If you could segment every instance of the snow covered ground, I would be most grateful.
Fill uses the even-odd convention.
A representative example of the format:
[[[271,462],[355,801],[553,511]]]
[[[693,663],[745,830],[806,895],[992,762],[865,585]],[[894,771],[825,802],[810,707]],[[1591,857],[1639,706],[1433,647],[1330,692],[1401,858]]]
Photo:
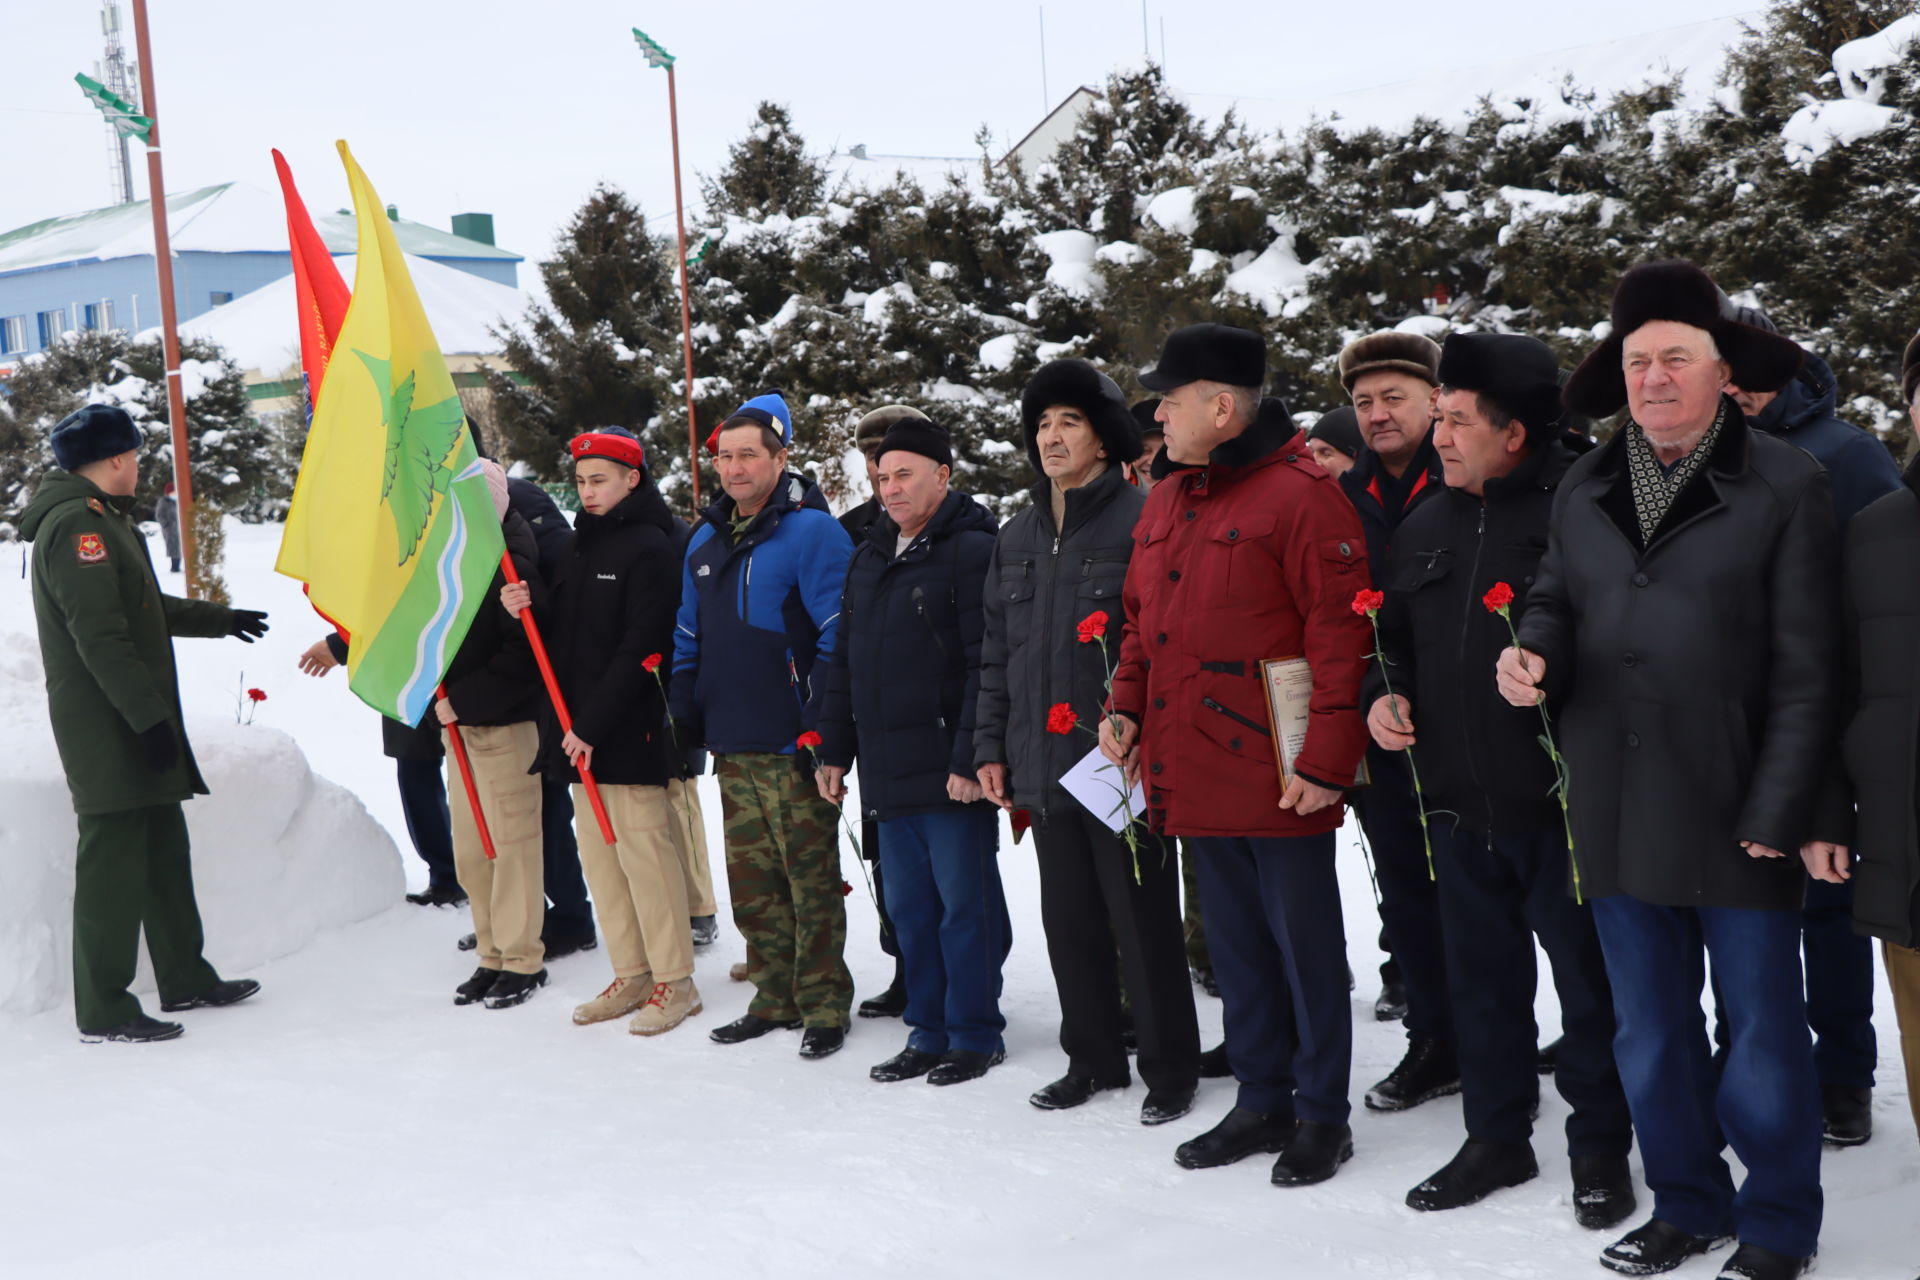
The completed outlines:
[[[1062,1070],[1030,848],[1005,845],[1002,859],[1017,937],[1006,978],[1009,1060],[982,1081],[950,1089],[869,1083],[865,1070],[901,1047],[901,1024],[858,1020],[845,1052],[818,1064],[800,1061],[791,1034],[724,1049],[704,1033],[744,1010],[749,991],[725,975],[742,950],[730,926],[698,962],[707,1011],[665,1038],[638,1040],[616,1023],[579,1029],[566,1014],[610,977],[601,951],[556,961],[551,986],[518,1010],[454,1008],[450,989],[469,969],[454,945],[467,916],[398,904],[269,963],[234,969],[231,939],[212,932],[208,955],[232,975],[260,977],[264,993],[241,1008],[190,1013],[185,1038],[158,1046],[80,1046],[67,1009],[0,1019],[0,1278],[281,1278],[521,1276],[920,1277],[1499,1277],[1526,1280],[1605,1276],[1593,1259],[1605,1239],[1574,1226],[1557,1135],[1566,1107],[1549,1089],[1537,1139],[1543,1176],[1471,1209],[1424,1217],[1402,1206],[1404,1192],[1446,1160],[1461,1138],[1457,1098],[1391,1117],[1355,1110],[1357,1158],[1329,1184],[1287,1192],[1269,1186],[1267,1159],[1191,1174],[1173,1166],[1173,1146],[1211,1125],[1232,1102],[1232,1082],[1205,1081],[1193,1116],[1156,1130],[1137,1124],[1141,1086],[1067,1113],[1040,1114],[1024,1098]],[[228,526],[229,578],[237,603],[271,610],[274,629],[263,643],[179,642],[188,714],[221,718],[242,679],[269,692],[258,721],[297,738],[316,772],[345,786],[407,847],[374,716],[347,695],[340,673],[316,682],[294,671],[295,656],[320,633],[293,584],[270,573],[278,529]],[[1913,1276],[1920,1254],[1913,1210],[1920,1163],[1884,989],[1879,1133],[1868,1147],[1827,1156],[1828,1214],[1820,1274],[1845,1280]],[[1343,850],[1357,1029],[1354,1098],[1398,1060],[1401,1028],[1372,1021],[1376,921],[1359,853]],[[849,960],[863,997],[887,978],[864,887],[850,902]],[[0,631],[32,632],[26,583],[0,574]],[[233,851],[199,849],[204,894],[225,892],[209,879]],[[21,737],[28,709],[0,705],[0,741]],[[1205,1042],[1218,1038],[1219,1002],[1199,998]],[[718,849],[718,805],[708,783],[709,834]],[[1546,1036],[1556,1022],[1550,992],[1540,1005]],[[281,906],[297,930],[305,910]]]

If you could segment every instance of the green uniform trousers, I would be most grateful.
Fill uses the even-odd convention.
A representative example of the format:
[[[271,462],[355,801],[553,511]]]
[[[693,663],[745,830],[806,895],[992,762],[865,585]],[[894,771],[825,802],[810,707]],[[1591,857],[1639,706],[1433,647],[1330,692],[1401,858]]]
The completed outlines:
[[[78,1027],[83,1031],[107,1030],[130,1021],[143,1011],[128,989],[135,977],[139,941],[143,928],[162,1001],[186,1000],[203,993],[220,980],[202,955],[204,937],[193,888],[187,827],[180,804],[170,803],[101,814],[79,815],[73,934],[74,995]]]
[[[845,1027],[849,1022],[854,985],[844,959],[846,928],[844,885],[839,866],[838,810],[820,797],[811,775],[801,775],[792,756],[769,753],[739,753],[717,757],[728,875],[734,919],[747,945],[748,978],[757,988],[748,1012],[772,1020],[802,1020],[807,1027]]]

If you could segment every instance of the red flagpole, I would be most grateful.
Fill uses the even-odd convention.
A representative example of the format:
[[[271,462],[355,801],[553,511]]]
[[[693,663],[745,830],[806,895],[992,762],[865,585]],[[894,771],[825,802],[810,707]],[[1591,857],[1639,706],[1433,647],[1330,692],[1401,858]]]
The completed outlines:
[[[493,861],[497,856],[484,813],[483,807],[472,772],[470,760],[458,724],[444,725],[471,807],[486,858]],[[446,692],[443,684],[437,691],[437,698],[445,700]]]
[[[572,733],[572,719],[559,686],[547,651],[531,610],[521,610],[520,617],[563,732]],[[604,842],[610,849],[616,845],[615,835],[596,782],[589,768],[582,764],[577,768]],[[508,583],[519,584],[522,580],[512,563],[510,554],[502,553],[502,568]]]

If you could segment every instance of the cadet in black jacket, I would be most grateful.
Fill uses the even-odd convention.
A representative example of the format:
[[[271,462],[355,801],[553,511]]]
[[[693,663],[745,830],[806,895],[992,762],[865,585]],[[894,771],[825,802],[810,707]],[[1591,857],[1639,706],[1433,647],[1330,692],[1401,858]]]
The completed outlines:
[[[1141,827],[1137,859],[1122,839],[1060,787],[1060,779],[1093,745],[1086,735],[1048,733],[1049,708],[1068,702],[1083,725],[1096,725],[1106,699],[1106,668],[1117,659],[1123,615],[1120,595],[1145,494],[1127,481],[1122,467],[1141,453],[1141,432],[1117,385],[1084,360],[1066,359],[1040,367],[1022,394],[1022,420],[1028,452],[1039,475],[1030,504],[1000,530],[984,589],[986,619],[973,755],[987,797],[1009,810],[1022,806],[1033,815],[1042,897],[1042,919],[1061,1008],[1060,1043],[1068,1058],[1067,1073],[1030,1097],[1036,1108],[1065,1109],[1130,1082],[1114,948],[1117,941],[1137,1032],[1141,1075],[1149,1085],[1142,1123],[1163,1124],[1192,1109],[1200,1049],[1192,991],[1185,969],[1176,853]],[[1106,615],[1107,646],[1081,642],[1076,627],[1095,612]]]
[[[630,432],[612,428],[575,437],[570,445],[582,510],[576,520],[572,560],[561,584],[547,642],[574,727],[564,734],[549,720],[541,760],[548,774],[575,780],[582,765],[595,777],[616,837],[615,848],[605,843],[582,785],[574,788],[577,839],[614,980],[599,996],[575,1009],[573,1021],[584,1025],[635,1013],[629,1031],[650,1036],[671,1030],[703,1007],[694,983],[686,875],[669,828],[676,819],[665,786],[682,772],[657,670],[670,652],[679,574],[672,515],[646,473],[643,449]],[[525,605],[525,593],[508,588],[509,602]]]
[[[1615,1026],[1605,967],[1589,908],[1570,897],[1567,839],[1539,714],[1502,699],[1488,675],[1510,640],[1509,624],[1483,603],[1498,583],[1512,589],[1511,616],[1521,616],[1545,546],[1554,493],[1575,457],[1560,441],[1557,359],[1544,343],[1522,335],[1454,334],[1442,350],[1433,437],[1447,485],[1400,523],[1382,580],[1388,597],[1379,617],[1385,665],[1372,668],[1362,702],[1377,746],[1396,753],[1411,744],[1430,813],[1448,980],[1453,1001],[1467,1140],[1453,1160],[1407,1195],[1409,1206],[1424,1210],[1454,1209],[1538,1175],[1530,1134],[1540,1095],[1535,1067],[1535,934],[1551,963],[1565,1035],[1553,1079],[1572,1109],[1566,1124],[1577,1220],[1586,1227],[1609,1227],[1632,1212],[1631,1121],[1611,1049]]]

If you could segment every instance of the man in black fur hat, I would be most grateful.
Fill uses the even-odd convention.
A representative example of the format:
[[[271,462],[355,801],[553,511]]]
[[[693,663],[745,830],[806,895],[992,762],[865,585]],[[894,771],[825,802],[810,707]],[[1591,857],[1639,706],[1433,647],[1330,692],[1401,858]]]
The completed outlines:
[[[1724,385],[1764,391],[1782,388],[1802,363],[1796,344],[1723,315],[1714,281],[1689,262],[1658,262],[1630,270],[1613,299],[1611,332],[1566,384],[1566,405],[1600,418],[1628,406],[1631,420],[1568,471],[1516,645],[1498,659],[1500,692],[1517,705],[1561,704],[1556,731],[1568,765],[1575,885],[1592,903],[1620,1025],[1614,1048],[1655,1202],[1651,1220],[1602,1252],[1602,1263],[1626,1274],[1652,1274],[1739,1238],[1722,1278],[1773,1280],[1803,1273],[1816,1249],[1821,1217],[1821,1110],[1800,968],[1801,846],[1810,840],[1817,792],[1831,759],[1840,688],[1836,526],[1827,474],[1803,451],[1749,427]],[[1709,959],[1732,1033],[1724,1070],[1714,1071],[1700,999]],[[1748,1173],[1738,1190],[1720,1151],[1729,1143]]]

